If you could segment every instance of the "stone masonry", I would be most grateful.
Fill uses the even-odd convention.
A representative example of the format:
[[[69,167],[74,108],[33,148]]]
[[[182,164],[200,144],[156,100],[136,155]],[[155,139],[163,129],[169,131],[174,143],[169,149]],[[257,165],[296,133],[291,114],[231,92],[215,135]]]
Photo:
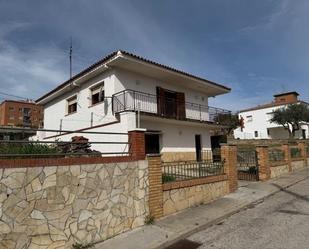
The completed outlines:
[[[38,167],[26,168],[12,168],[0,169],[0,249],[45,249],[70,248],[75,243],[88,243],[101,241],[144,224],[145,217],[149,215],[148,200],[148,165],[147,161],[65,166]]]

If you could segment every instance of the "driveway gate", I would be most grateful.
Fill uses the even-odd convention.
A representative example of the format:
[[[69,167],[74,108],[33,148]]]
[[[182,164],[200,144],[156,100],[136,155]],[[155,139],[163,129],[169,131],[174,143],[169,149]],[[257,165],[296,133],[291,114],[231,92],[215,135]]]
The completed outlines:
[[[238,180],[257,181],[259,180],[258,164],[257,155],[255,150],[249,150],[247,151],[238,151],[237,154],[237,162],[238,176]]]

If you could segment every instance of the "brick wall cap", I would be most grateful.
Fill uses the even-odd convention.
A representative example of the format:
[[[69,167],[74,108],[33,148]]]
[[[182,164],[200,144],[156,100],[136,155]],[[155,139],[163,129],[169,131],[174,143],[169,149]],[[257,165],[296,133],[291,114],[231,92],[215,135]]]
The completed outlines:
[[[160,153],[157,153],[153,154],[146,154],[146,157],[161,157],[161,154]]]
[[[141,132],[146,132],[147,129],[143,128],[135,128],[127,131],[130,132],[136,132],[134,131]]]

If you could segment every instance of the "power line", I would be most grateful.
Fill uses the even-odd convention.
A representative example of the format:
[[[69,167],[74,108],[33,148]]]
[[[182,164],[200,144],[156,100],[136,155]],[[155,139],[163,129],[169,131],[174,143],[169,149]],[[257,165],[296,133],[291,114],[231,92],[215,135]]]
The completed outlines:
[[[3,92],[0,91],[0,95],[3,95],[16,98],[26,100],[30,98],[27,98],[15,95]]]

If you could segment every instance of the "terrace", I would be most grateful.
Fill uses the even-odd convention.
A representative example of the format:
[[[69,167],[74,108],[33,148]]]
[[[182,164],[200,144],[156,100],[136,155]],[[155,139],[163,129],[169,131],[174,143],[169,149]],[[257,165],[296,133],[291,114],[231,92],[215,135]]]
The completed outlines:
[[[184,101],[184,96],[180,97],[180,98],[172,93],[168,96],[164,96],[151,94],[132,90],[125,90],[113,95],[113,112],[117,114],[122,112],[129,111],[139,112],[143,114],[158,116],[164,118],[188,121],[194,121],[226,125],[228,120],[230,119],[231,112],[227,110],[194,103]]]

